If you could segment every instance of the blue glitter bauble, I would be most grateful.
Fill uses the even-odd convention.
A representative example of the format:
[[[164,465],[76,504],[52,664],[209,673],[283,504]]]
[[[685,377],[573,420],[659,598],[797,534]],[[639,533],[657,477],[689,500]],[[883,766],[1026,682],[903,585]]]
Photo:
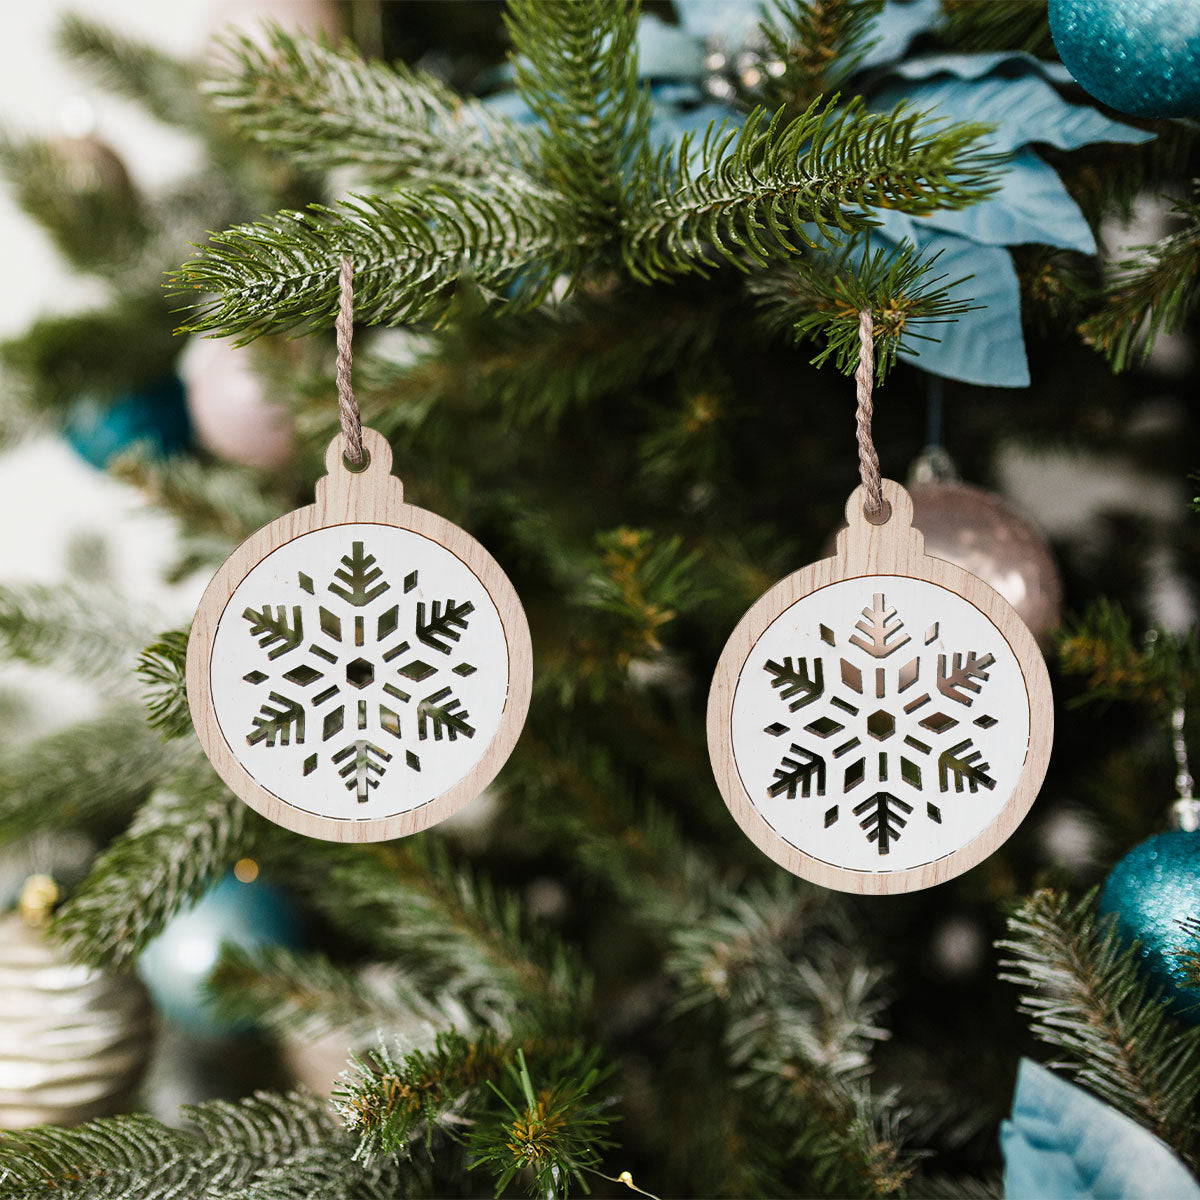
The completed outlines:
[[[1200,0],[1049,0],[1049,19],[1054,42],[1061,59],[1079,84],[1095,98],[1124,113],[1152,117],[1200,115]]]
[[[272,886],[259,882],[242,883],[230,874],[191,907],[174,916],[159,936],[149,943],[138,960],[137,969],[152,996],[157,1009],[168,1021],[199,1037],[220,1037],[243,1032],[246,1028],[218,1021],[207,997],[207,983],[224,943],[248,949],[266,945],[298,946],[301,942],[299,920],[289,899]]]
[[[191,433],[183,386],[179,379],[173,375],[140,390],[119,394],[102,404],[91,398],[82,398],[74,402],[68,411],[63,434],[69,444],[91,464],[102,469],[116,456],[136,445],[141,445],[160,458],[184,451],[189,446]]]
[[[1116,914],[1118,932],[1125,942],[1139,941],[1143,969],[1149,981],[1165,994],[1174,1013],[1193,1023],[1200,1023],[1200,987],[1188,983],[1187,957],[1200,954],[1200,937],[1186,929],[1181,922],[1200,918],[1200,832],[1175,831],[1157,835],[1138,845],[1115,866],[1100,895],[1100,912]]]

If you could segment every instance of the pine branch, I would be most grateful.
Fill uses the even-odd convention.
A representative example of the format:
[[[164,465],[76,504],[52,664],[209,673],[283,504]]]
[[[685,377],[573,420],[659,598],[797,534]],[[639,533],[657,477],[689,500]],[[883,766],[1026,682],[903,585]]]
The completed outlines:
[[[511,1048],[488,1031],[471,1040],[452,1030],[438,1035],[431,1050],[414,1050],[398,1058],[382,1043],[372,1052],[369,1060],[352,1056],[352,1065],[334,1091],[334,1106],[348,1129],[359,1139],[354,1159],[368,1163],[404,1151],[410,1141],[423,1134],[427,1139],[434,1129],[459,1124],[457,1110],[479,1090],[488,1078],[500,1074]]]
[[[517,88],[532,110],[546,123],[541,139],[541,168],[545,181],[561,192],[583,235],[614,240],[627,202],[626,175],[638,175],[649,163],[648,134],[650,111],[648,94],[638,86],[636,42],[638,11],[632,0],[510,0],[505,19],[512,41]]]
[[[1002,977],[1021,988],[1023,1010],[1031,1016],[1033,1032],[1063,1055],[1059,1063],[1081,1083],[1163,1139],[1195,1172],[1200,1161],[1200,1028],[1183,1026],[1171,1018],[1160,997],[1149,992],[1141,979],[1136,948],[1123,949],[1111,920],[1098,923],[1094,913],[1094,892],[1074,903],[1064,894],[1045,889],[1031,895],[1009,921],[1009,939],[998,944],[1005,953]]]
[[[56,31],[59,48],[89,70],[98,84],[106,90],[135,101],[160,121],[192,131],[204,131],[212,124],[207,108],[200,96],[198,74],[190,64],[170,56],[152,45],[118,34],[107,26],[75,14],[67,14]]]
[[[343,1138],[299,1152],[285,1162],[260,1169],[252,1181],[220,1200],[397,1200],[401,1197],[434,1194],[423,1179],[414,1186],[415,1172],[411,1156],[404,1160],[381,1160],[368,1166],[353,1162]]]
[[[605,1135],[614,1122],[607,1096],[596,1094],[605,1078],[594,1056],[579,1054],[560,1065],[552,1082],[536,1090],[524,1053],[518,1049],[516,1062],[509,1061],[505,1088],[491,1084],[500,1103],[471,1128],[469,1144],[473,1157],[472,1168],[489,1167],[499,1196],[517,1176],[522,1176],[529,1197],[568,1197],[573,1181],[586,1193],[589,1189],[585,1173],[598,1170],[602,1151],[616,1144]]]
[[[338,303],[338,276],[343,255],[355,262],[355,315],[365,323],[397,324],[440,318],[449,310],[455,286],[466,279],[515,310],[538,304],[561,273],[573,278],[589,247],[564,226],[560,202],[548,192],[526,184],[495,195],[456,186],[390,193],[386,197],[353,197],[334,207],[315,205],[303,212],[286,211],[257,224],[239,225],[214,236],[197,257],[184,264],[170,282],[176,298],[191,300],[191,314],[184,331],[240,335],[243,343],[264,333],[292,329],[308,332],[332,326]]]
[[[158,381],[169,373],[180,349],[172,334],[170,319],[156,279],[152,295],[124,293],[108,307],[83,312],[39,317],[18,336],[0,343],[0,362],[9,370],[24,377],[40,408],[62,408],[79,397],[82,380],[96,395],[116,395]]]
[[[878,39],[869,39],[872,23],[883,7],[883,0],[774,0],[770,16],[759,26],[771,59],[783,64],[782,75],[766,75],[766,94],[780,104],[786,103],[792,112],[802,111],[818,97],[838,91],[860,65],[863,57]]]
[[[888,1035],[876,1023],[882,1007],[880,975],[844,949],[853,936],[832,900],[789,880],[740,890],[716,890],[709,910],[674,929],[667,967],[679,990],[676,1011],[687,1021],[708,1010],[724,1024],[724,1043],[741,1087],[751,1090],[775,1130],[787,1130],[794,1140],[787,1158],[805,1163],[812,1181],[825,1194],[887,1196],[901,1192],[913,1165],[887,1115],[892,1106],[890,1097],[874,1097],[860,1084],[873,1044]]]
[[[918,215],[942,208],[960,208],[984,198],[994,189],[993,176],[1001,160],[978,149],[984,126],[947,124],[944,119],[912,112],[902,105],[890,113],[867,112],[858,100],[839,109],[834,101],[814,101],[802,116],[786,122],[782,108],[770,120],[762,109],[752,112],[740,129],[711,125],[698,149],[689,138],[661,154],[655,172],[638,188],[638,206],[625,224],[624,261],[634,277],[643,281],[687,273],[707,274],[723,259],[743,269],[799,255],[804,248],[837,242],[839,234],[859,232],[875,224],[868,210],[873,207],[899,208]]]
[[[0,761],[0,841],[6,842],[30,833],[74,829],[96,830],[124,823],[150,792],[177,768],[184,753],[195,755],[191,747],[166,747],[147,725],[143,713],[132,705],[63,729],[6,754]]]
[[[123,455],[113,467],[113,474],[143,492],[147,503],[167,510],[178,517],[187,535],[185,546],[191,555],[205,549],[222,562],[232,548],[250,534],[276,518],[291,505],[288,499],[265,483],[261,474],[248,469],[199,461],[187,456],[164,461],[143,455]]]
[[[1115,372],[1145,363],[1159,335],[1180,329],[1200,298],[1200,282],[1196,269],[1200,258],[1200,200],[1177,201],[1173,211],[1184,222],[1182,227],[1156,244],[1139,248],[1137,255],[1122,262],[1118,273],[1102,295],[1102,307],[1080,326],[1085,341],[1102,351]]]
[[[305,1092],[274,1094],[262,1092],[235,1103],[216,1101],[182,1109],[183,1128],[174,1128],[141,1114],[102,1119],[71,1128],[51,1126],[0,1135],[0,1200],[31,1200],[34,1196],[66,1200],[88,1200],[101,1195],[133,1200],[279,1200],[297,1195],[281,1186],[297,1170],[312,1178],[321,1160],[335,1190],[316,1192],[324,1199],[394,1195],[398,1192],[377,1190],[383,1182],[399,1184],[392,1163],[372,1167],[349,1162],[350,1142],[321,1099]]]
[[[54,142],[37,139],[18,140],[0,134],[0,170],[11,182],[13,194],[23,211],[43,228],[65,259],[80,272],[107,273],[138,252],[148,235],[141,202],[124,173],[116,172],[90,142],[62,140]]]
[[[875,363],[877,383],[884,383],[900,349],[913,352],[914,340],[937,341],[936,333],[926,332],[928,326],[951,322],[974,308],[967,298],[951,298],[951,292],[970,277],[944,282],[947,276],[933,274],[939,255],[924,256],[907,242],[893,251],[879,249],[872,252],[864,240],[856,239],[834,256],[812,254],[747,279],[747,291],[759,302],[762,322],[772,333],[789,335],[797,342],[808,338],[825,342],[811,361],[820,367],[832,358],[841,374],[853,375],[859,360],[859,313],[869,309],[875,328]]]
[[[510,315],[500,322],[485,314],[464,313],[446,324],[435,348],[418,354],[415,362],[398,364],[365,358],[356,391],[365,420],[387,434],[409,424],[415,414],[425,414],[469,392],[482,411],[502,412],[513,426],[555,425],[565,414],[669,375],[679,363],[700,357],[716,337],[720,314],[698,311],[694,302],[664,288],[645,289],[624,287],[611,294],[577,293],[561,305]],[[397,393],[405,396],[404,406],[396,406]]]
[[[395,968],[378,965],[362,970],[340,966],[318,952],[299,952],[280,946],[240,947],[227,945],[209,981],[217,1012],[230,1023],[252,1022],[275,1031],[294,1031],[309,1035],[340,1029],[362,1034],[388,1029],[411,1034],[413,1027],[422,1023],[444,1028],[466,1016],[451,1003],[448,1010],[423,996]]]
[[[777,878],[771,885],[755,884],[738,891],[723,888],[714,895],[711,908],[700,918],[687,921],[673,931],[668,967],[680,991],[677,1007],[682,1012],[718,1003],[731,1019],[729,1036],[735,1062],[765,1064],[764,1053],[775,1061],[774,1072],[784,1076],[784,1063],[799,1064],[832,1077],[853,1078],[867,1068],[872,1044],[888,1036],[876,1023],[882,1008],[880,974],[838,945],[848,940],[850,931],[833,902],[796,882]]]
[[[598,628],[585,635],[606,645],[609,658],[623,672],[631,662],[659,656],[663,650],[662,633],[681,611],[693,611],[706,600],[706,592],[698,580],[698,555],[686,553],[681,538],[656,539],[651,530],[620,528],[597,536],[599,554],[594,568],[588,570],[578,593],[579,605],[607,617]]]
[[[142,806],[127,831],[113,841],[96,861],[90,875],[55,915],[54,930],[76,960],[98,965],[123,965],[131,961],[180,909],[197,899],[238,860],[253,849],[265,823],[228,792],[205,761],[180,769]]]
[[[59,665],[84,678],[100,678],[130,667],[146,634],[146,615],[131,610],[128,600],[100,586],[81,589],[69,583],[0,586],[0,657],[44,666]]]
[[[160,732],[165,740],[186,736],[193,729],[186,697],[186,658],[189,629],[167,631],[141,653],[137,666],[137,673],[144,686],[143,696],[148,713],[149,724]]]
[[[294,163],[324,171],[350,165],[383,184],[404,186],[415,181],[474,180],[489,190],[502,191],[511,181],[528,182],[527,171],[533,159],[533,139],[527,132],[472,101],[463,101],[431,74],[404,66],[366,62],[349,43],[336,49],[271,26],[264,43],[240,36],[225,44],[234,61],[222,79],[205,86],[219,109],[230,114],[241,133],[289,156]]]
[[[1189,691],[1200,672],[1200,641],[1194,633],[1183,636],[1162,632],[1136,637],[1129,617],[1119,607],[1102,598],[1091,603],[1082,616],[1068,622],[1058,642],[1059,664],[1065,673],[1086,678],[1086,699],[1134,701],[1158,713],[1175,703],[1180,693]]]
[[[281,873],[288,872],[313,908],[338,929],[402,969],[416,991],[425,996],[460,1004],[476,1024],[507,1028],[516,1022],[539,1021],[547,1028],[576,1028],[586,1009],[591,985],[573,956],[556,936],[526,924],[516,897],[456,866],[437,843],[411,838],[399,846],[363,848],[272,842],[264,852]]]

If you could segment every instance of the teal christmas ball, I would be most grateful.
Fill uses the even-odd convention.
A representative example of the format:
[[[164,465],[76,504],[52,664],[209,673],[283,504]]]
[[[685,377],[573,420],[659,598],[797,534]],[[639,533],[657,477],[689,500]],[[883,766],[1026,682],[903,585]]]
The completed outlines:
[[[227,1024],[219,1020],[206,993],[207,984],[225,943],[247,949],[268,945],[301,946],[301,922],[290,900],[279,890],[261,882],[243,882],[229,874],[194,905],[175,916],[158,937],[146,946],[136,966],[159,1012],[168,1021],[195,1036],[214,1038],[245,1032],[245,1027]]]
[[[144,446],[157,457],[166,457],[187,450],[191,440],[191,428],[182,384],[176,376],[171,376],[138,390],[119,394],[102,403],[93,398],[81,398],[73,403],[68,411],[63,432],[68,443],[92,465],[102,469],[116,456],[136,445]]]
[[[1096,99],[1124,113],[1149,117],[1200,116],[1200,0],[1049,0],[1049,16],[1052,35],[1059,56],[1079,84]]]
[[[1140,844],[1117,863],[1104,886],[1100,899],[1100,913],[1116,915],[1119,935],[1128,944],[1137,939],[1144,973],[1148,981],[1162,991],[1176,1015],[1200,1025],[1200,987],[1189,981],[1188,958],[1200,955],[1200,937],[1193,924],[1200,915],[1200,832],[1172,831],[1155,836]]]

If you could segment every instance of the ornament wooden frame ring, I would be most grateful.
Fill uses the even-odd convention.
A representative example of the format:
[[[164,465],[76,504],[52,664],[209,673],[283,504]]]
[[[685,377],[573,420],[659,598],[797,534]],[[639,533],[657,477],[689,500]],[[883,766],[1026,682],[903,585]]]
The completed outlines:
[[[882,480],[883,497],[891,510],[886,522],[876,525],[866,518],[864,488],[856,487],[846,506],[847,527],[837,534],[835,555],[804,567],[775,584],[754,603],[735,628],[721,654],[710,691],[707,714],[707,735],[712,766],[721,794],[742,831],[770,858],[796,875],[822,886],[851,893],[884,895],[917,890],[942,883],[975,866],[1006,841],[1030,809],[1045,777],[1053,739],[1053,700],[1048,671],[1031,633],[1010,605],[987,583],[958,566],[925,554],[923,534],[912,526],[913,512],[910,496],[897,482]],[[757,642],[777,618],[798,601],[841,581],[879,575],[907,576],[946,588],[980,611],[1008,643],[1021,669],[1029,705],[1029,733],[1026,754],[1017,784],[995,819],[970,841],[941,858],[906,869],[889,872],[869,872],[839,866],[811,856],[780,836],[757,811],[739,773],[733,750],[733,704],[740,676]]]
[[[345,434],[336,435],[325,453],[326,474],[315,483],[315,504],[291,511],[255,532],[234,551],[209,582],[198,607],[188,643],[186,673],[188,703],[197,735],[220,777],[245,803],[270,820],[297,833],[329,841],[352,842],[392,840],[424,829],[462,809],[492,782],[516,745],[527,714],[532,691],[532,647],[527,619],[516,591],[491,553],[465,531],[439,515],[404,502],[402,480],[391,474],[392,454],[388,442],[376,430],[362,428],[365,467],[350,468]],[[448,790],[410,811],[369,819],[338,819],[303,810],[281,800],[249,774],[232,750],[218,723],[208,669],[220,620],[237,587],[269,555],[298,538],[325,528],[365,524],[399,527],[425,537],[454,555],[474,574],[495,605],[506,640],[509,686],[493,738],[475,765]]]

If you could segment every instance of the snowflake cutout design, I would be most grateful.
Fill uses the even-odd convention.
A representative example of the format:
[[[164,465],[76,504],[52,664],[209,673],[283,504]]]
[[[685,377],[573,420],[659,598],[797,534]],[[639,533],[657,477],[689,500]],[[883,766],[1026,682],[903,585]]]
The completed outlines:
[[[410,772],[420,772],[427,745],[476,736],[471,716],[455,693],[456,681],[473,675],[478,668],[461,655],[459,644],[469,629],[475,606],[471,600],[404,601],[419,586],[419,569],[413,568],[395,588],[362,541],[355,540],[320,593],[309,574],[296,572],[300,591],[314,599],[308,604],[247,606],[241,614],[265,658],[261,666],[241,676],[245,683],[268,692],[244,737],[248,747],[312,747],[301,763],[303,777],[317,770],[321,756],[326,754],[349,793],[362,805],[397,761]]]
[[[936,586],[898,576],[842,582],[798,602],[765,633],[743,670],[735,712],[735,747],[751,799],[775,830],[812,854],[862,870],[883,869],[918,824],[925,831],[902,857],[908,862],[930,861],[963,844],[994,816],[1015,784],[1028,736],[1028,710],[1022,675],[1010,648],[992,624],[967,602]],[[887,597],[903,593],[904,612]],[[920,614],[916,628],[905,622],[908,613]],[[845,598],[858,596],[854,609],[846,613]],[[1023,706],[1014,707],[1016,683]]]

